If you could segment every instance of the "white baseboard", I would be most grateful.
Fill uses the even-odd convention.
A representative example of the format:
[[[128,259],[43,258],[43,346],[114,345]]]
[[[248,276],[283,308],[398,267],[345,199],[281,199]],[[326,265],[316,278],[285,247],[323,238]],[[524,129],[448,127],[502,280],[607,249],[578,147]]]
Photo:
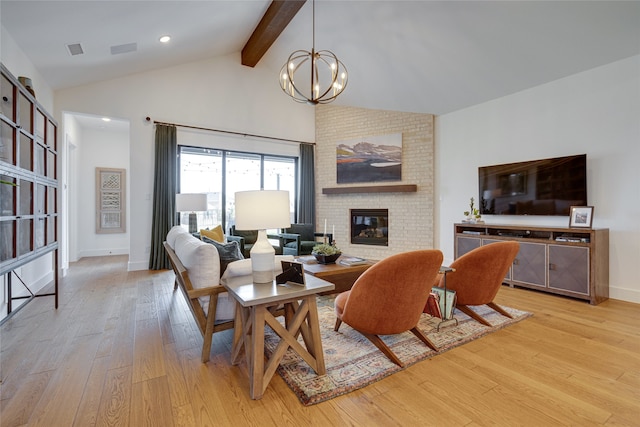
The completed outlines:
[[[133,271],[148,270],[149,268],[149,261],[147,260],[148,261],[129,262],[128,265],[128,271]]]
[[[78,258],[89,257],[107,256],[114,255],[129,255],[129,248],[115,248],[113,249],[104,249],[88,250],[80,251],[78,254]]]
[[[620,300],[635,303],[640,303],[640,290],[609,286],[609,297],[612,299]]]

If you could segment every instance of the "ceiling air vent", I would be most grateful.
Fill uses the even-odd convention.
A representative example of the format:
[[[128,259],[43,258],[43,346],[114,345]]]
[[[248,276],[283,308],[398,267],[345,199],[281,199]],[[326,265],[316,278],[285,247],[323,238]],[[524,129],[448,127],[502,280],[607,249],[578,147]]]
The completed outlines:
[[[66,46],[69,53],[72,56],[80,55],[84,53],[83,49],[80,43],[73,43],[71,44],[67,44]]]
[[[131,43],[114,46],[111,46],[111,54],[113,55],[131,52],[133,52],[137,50],[137,43],[133,42],[135,43]]]

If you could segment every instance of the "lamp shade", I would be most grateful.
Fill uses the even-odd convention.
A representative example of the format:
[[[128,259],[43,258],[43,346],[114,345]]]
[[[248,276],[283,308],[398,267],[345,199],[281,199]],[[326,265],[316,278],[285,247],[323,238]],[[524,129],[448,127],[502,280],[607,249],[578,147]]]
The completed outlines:
[[[278,228],[285,228],[291,226],[290,219],[289,192],[278,190],[259,190],[255,191],[244,191],[235,193],[235,227],[239,230],[262,230]]]
[[[207,211],[207,195],[203,193],[180,193],[176,195],[176,212],[186,212]]]

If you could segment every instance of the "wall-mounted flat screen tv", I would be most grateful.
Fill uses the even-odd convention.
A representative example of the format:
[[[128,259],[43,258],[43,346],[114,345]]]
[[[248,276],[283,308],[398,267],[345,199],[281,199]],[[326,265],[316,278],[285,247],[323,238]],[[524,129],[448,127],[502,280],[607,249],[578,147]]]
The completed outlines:
[[[570,206],[587,206],[586,154],[497,165],[479,167],[479,199],[480,213],[488,215],[556,215],[569,216]]]

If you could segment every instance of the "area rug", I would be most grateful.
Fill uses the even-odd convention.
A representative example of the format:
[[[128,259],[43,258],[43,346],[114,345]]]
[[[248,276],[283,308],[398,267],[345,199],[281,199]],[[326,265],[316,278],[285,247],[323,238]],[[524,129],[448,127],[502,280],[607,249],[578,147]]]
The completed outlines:
[[[437,331],[437,326],[440,319],[423,314],[420,321],[419,326],[439,349],[437,353],[419,341],[411,332],[395,335],[381,337],[406,366],[401,368],[393,363],[367,339],[347,325],[343,323],[338,332],[334,332],[335,316],[332,297],[319,297],[318,308],[322,341],[326,367],[326,375],[319,376],[291,348],[287,351],[278,369],[280,375],[305,406],[316,404],[364,387],[416,363],[440,354],[529,317],[530,313],[506,307],[502,307],[515,318],[510,319],[501,315],[485,306],[473,308],[494,326],[487,327],[471,319],[457,309],[453,315],[458,319],[458,326],[446,326]],[[265,351],[270,355],[277,345],[279,338],[270,328],[265,327]]]

